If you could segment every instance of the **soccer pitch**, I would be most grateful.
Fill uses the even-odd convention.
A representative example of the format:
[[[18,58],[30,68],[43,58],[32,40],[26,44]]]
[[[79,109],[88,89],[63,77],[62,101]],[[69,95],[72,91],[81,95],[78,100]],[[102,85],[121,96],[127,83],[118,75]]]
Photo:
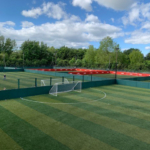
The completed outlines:
[[[48,75],[40,74],[33,73],[23,72],[0,72],[0,90],[3,90],[4,88],[9,89],[17,89],[18,87],[18,79],[20,79],[20,88],[24,88],[35,87],[35,78],[37,78],[37,86],[41,86],[41,80],[49,79],[49,81],[51,76],[54,79],[58,79],[58,78],[60,79],[61,77],[52,76]],[[72,81],[74,79],[68,78],[67,79],[68,81]],[[6,80],[3,80],[4,76],[5,73],[6,77]],[[76,81],[80,81],[79,80],[75,78]]]
[[[105,86],[94,88],[84,89],[81,93],[75,92],[64,93],[60,94],[56,97],[49,94],[29,97],[25,97],[24,99],[16,99],[0,101],[0,149],[3,150],[54,150],[118,150],[116,149],[125,150],[150,150],[150,98],[149,89],[143,89],[119,85],[112,85],[110,86]]]

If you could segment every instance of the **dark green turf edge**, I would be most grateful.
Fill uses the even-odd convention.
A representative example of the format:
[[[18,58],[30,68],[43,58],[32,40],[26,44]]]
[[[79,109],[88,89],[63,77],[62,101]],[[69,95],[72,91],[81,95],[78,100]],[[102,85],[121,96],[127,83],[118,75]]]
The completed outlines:
[[[0,107],[0,115],[1,113],[0,122],[0,128],[7,134],[15,141],[25,150],[63,150],[69,150],[69,148],[65,146],[56,140],[42,132],[42,131],[36,128],[25,121],[18,117],[1,106]]]
[[[123,134],[117,132],[102,126],[83,119],[70,114],[57,109],[47,105],[43,104],[35,103],[19,100],[16,100],[19,102],[29,107],[50,117],[67,125],[81,131],[82,132],[100,140],[112,146],[121,150],[133,150],[133,144],[135,150],[140,150],[144,148],[145,149],[150,149],[150,145],[148,144],[132,138]]]

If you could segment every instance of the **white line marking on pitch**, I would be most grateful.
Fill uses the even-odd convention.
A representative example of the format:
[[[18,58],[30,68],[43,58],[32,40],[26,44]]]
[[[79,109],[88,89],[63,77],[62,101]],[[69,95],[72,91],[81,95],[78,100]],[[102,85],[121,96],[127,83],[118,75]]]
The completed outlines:
[[[60,105],[73,104],[86,103],[98,101],[103,99],[106,98],[107,94],[106,96],[106,93],[100,90],[96,89],[97,90],[103,93],[104,95],[102,98],[94,100],[82,102],[72,103],[58,103],[44,102],[34,101],[29,99],[25,99],[20,97],[21,100],[32,102],[39,103],[44,103],[58,105],[59,104]]]

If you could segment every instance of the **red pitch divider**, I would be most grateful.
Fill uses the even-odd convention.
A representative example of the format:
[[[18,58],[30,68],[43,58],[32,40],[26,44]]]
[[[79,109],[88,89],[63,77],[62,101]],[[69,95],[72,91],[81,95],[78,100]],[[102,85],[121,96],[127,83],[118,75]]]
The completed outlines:
[[[143,77],[150,76],[150,74],[141,73],[127,72],[122,72],[118,71],[117,70],[117,75],[122,75],[135,76],[142,76]],[[110,74],[115,74],[116,72],[114,71],[110,71]]]
[[[115,74],[116,72],[114,71],[99,70],[85,69],[81,69],[77,68],[69,69],[61,68],[63,69],[29,69],[32,70],[47,71],[53,71],[51,72],[58,71],[58,72],[61,71],[59,72],[64,71],[68,71],[69,74],[81,75],[85,75],[98,74]],[[150,74],[141,73],[127,72],[118,71],[117,70],[117,75],[121,75],[134,76],[139,76],[143,77],[150,76]],[[75,71],[77,72],[72,72]]]

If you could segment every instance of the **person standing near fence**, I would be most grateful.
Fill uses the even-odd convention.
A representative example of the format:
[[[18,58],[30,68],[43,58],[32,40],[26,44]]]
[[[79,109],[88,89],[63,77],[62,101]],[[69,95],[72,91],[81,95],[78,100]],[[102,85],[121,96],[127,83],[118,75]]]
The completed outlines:
[[[6,75],[4,73],[4,80],[6,80]]]

